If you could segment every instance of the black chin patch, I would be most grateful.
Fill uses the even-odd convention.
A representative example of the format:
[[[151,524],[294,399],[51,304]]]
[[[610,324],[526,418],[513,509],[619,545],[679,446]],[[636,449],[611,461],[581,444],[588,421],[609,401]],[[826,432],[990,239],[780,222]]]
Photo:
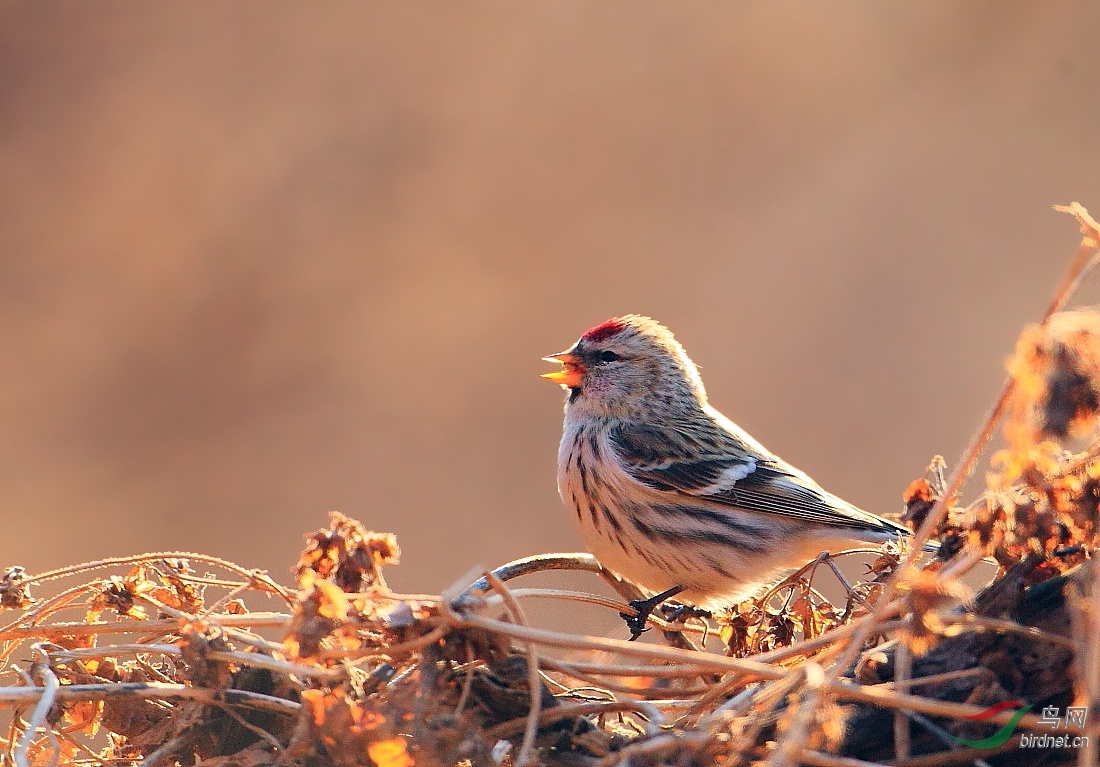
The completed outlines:
[[[581,394],[581,387],[574,387],[569,389],[568,402],[573,403]]]

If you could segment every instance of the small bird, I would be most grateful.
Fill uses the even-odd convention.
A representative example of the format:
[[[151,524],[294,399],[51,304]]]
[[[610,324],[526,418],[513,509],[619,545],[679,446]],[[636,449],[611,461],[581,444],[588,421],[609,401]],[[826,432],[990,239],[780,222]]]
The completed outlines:
[[[813,479],[779,458],[709,404],[698,369],[668,328],[645,316],[625,314],[591,328],[569,349],[543,359],[563,365],[561,370],[542,375],[567,390],[563,433],[558,454],[557,486],[564,504],[575,513],[584,544],[606,569],[652,593],[683,587],[677,598],[695,606],[712,609],[733,604],[822,553],[868,543],[879,543],[909,534],[907,528],[859,509],[820,487]]]

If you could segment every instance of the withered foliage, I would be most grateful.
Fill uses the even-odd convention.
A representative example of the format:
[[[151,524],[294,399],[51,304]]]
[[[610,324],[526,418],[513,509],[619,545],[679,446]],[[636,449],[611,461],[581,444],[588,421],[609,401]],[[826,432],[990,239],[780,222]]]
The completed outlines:
[[[735,657],[745,657],[787,647],[797,642],[818,637],[857,618],[867,615],[881,587],[900,563],[900,551],[892,545],[886,545],[876,552],[874,561],[865,565],[866,574],[852,586],[839,574],[836,579],[845,588],[843,601],[838,600],[836,605],[813,586],[819,569],[827,569],[824,564],[841,561],[842,555],[823,557],[789,576],[756,599],[743,601],[728,612],[712,615],[729,654]]]
[[[0,608],[24,608],[30,605],[31,601],[26,572],[23,567],[16,566],[8,568],[0,579]]]
[[[1100,380],[1100,316],[1092,309],[1056,313],[1045,324],[1028,326],[1020,336],[1008,370],[1016,382],[1016,394],[1012,407],[1012,419],[1007,430],[1010,441],[1019,448],[1040,444],[1046,440],[1060,440],[1092,432],[1100,407],[1100,394],[1097,387]]]
[[[959,488],[985,441],[980,439],[949,480],[940,458],[903,493],[903,519],[935,553],[907,543],[823,555],[755,598],[712,615],[673,606],[632,615],[630,587],[602,573],[625,601],[555,589],[514,589],[511,579],[538,570],[599,570],[590,557],[553,555],[510,563],[475,584],[460,583],[442,597],[393,593],[382,573],[400,557],[396,540],[333,511],[329,527],[308,535],[289,589],[264,573],[198,554],[146,554],[31,575],[14,566],[0,577],[0,702],[8,714],[0,739],[0,765],[121,765],[220,767],[375,767],[557,765],[562,767],[842,764],[841,757],[906,764],[1071,764],[1079,759],[1075,749],[1019,749],[1019,732],[1046,733],[1034,712],[1016,722],[1017,733],[991,750],[961,743],[990,737],[1014,715],[999,704],[1093,707],[1082,733],[1100,744],[1100,589],[1094,559],[1100,522],[1100,314],[1090,310],[1055,313],[1070,291],[1062,288],[1043,323],[1024,330],[1010,364],[1004,397],[1003,447],[992,457],[983,494],[964,504]],[[657,629],[630,643],[626,624],[609,638],[576,634],[572,615],[579,602]],[[529,626],[521,603],[532,597],[560,600],[562,626]],[[1074,206],[1087,238],[1063,286],[1079,281],[1100,237],[1084,209]]]
[[[1050,574],[1064,572],[1084,561],[1097,544],[1100,497],[1100,442],[1094,441],[1076,453],[1066,448],[1065,439],[1094,437],[1099,409],[1096,393],[1100,380],[1100,314],[1091,309],[1054,314],[1045,325],[1026,328],[1008,368],[1017,386],[1004,430],[1007,446],[993,457],[995,470],[988,475],[989,490],[974,506],[974,530],[1001,564],[1012,565],[1031,553],[1044,555],[1044,570]]]
[[[300,583],[310,573],[332,582],[339,589],[346,592],[359,592],[376,585],[384,588],[385,584],[381,574],[382,565],[396,564],[400,557],[400,550],[393,535],[389,534],[369,532],[360,523],[337,512],[330,512],[332,524],[328,530],[320,530],[307,537],[307,547],[300,558],[295,573]]]

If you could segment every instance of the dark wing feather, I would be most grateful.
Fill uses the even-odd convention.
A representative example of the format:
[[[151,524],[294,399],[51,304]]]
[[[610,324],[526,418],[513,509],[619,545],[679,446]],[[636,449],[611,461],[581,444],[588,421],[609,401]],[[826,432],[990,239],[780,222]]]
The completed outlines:
[[[624,426],[612,432],[611,439],[624,468],[636,480],[654,489],[701,499],[725,507],[789,517],[825,525],[891,533],[908,533],[902,526],[863,511],[822,489],[808,477],[774,456],[761,454],[736,435],[714,424],[714,430],[701,435],[680,431],[671,433],[648,426]]]

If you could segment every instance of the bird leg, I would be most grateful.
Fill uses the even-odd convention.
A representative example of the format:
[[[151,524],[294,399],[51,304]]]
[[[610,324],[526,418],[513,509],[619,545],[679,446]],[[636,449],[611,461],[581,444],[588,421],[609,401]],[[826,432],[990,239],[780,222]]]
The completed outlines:
[[[631,633],[629,641],[633,641],[640,637],[647,629],[645,624],[656,608],[668,599],[678,594],[684,590],[685,586],[676,586],[646,599],[630,600],[627,604],[636,611],[634,615],[624,612],[619,613],[624,620]]]

